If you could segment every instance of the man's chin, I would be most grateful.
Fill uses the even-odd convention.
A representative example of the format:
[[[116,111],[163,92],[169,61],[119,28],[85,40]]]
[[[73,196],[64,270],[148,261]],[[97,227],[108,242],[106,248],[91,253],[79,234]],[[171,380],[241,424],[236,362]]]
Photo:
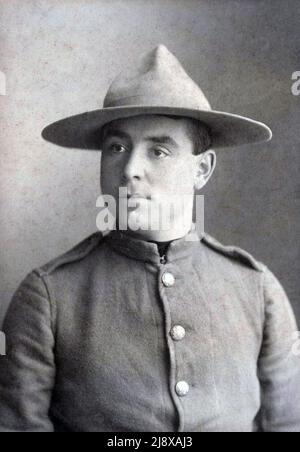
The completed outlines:
[[[127,221],[126,226],[129,231],[134,232],[150,232],[152,226],[147,215],[143,215],[140,211],[139,213],[140,208],[136,208],[133,210],[129,210],[128,213]]]

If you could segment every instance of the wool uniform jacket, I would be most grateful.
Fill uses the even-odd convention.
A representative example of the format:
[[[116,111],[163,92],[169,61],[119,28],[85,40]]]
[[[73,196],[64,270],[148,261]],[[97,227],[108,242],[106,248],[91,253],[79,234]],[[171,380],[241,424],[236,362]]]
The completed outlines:
[[[211,432],[300,431],[300,359],[293,349],[297,327],[291,307],[283,289],[271,271],[240,248],[223,246],[206,234],[200,237],[193,230],[184,238],[172,242],[164,258],[160,256],[156,244],[129,237],[115,230],[106,236],[96,233],[62,256],[29,274],[14,295],[3,328],[7,338],[7,355],[0,358],[0,430],[8,432],[30,431],[37,432]]]

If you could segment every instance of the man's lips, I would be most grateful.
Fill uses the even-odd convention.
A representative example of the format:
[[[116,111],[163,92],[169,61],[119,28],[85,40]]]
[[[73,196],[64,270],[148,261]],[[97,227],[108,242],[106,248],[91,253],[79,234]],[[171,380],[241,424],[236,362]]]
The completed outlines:
[[[145,196],[141,194],[137,193],[133,194],[129,194],[127,195],[127,199],[150,199],[150,196]]]
[[[149,198],[150,199],[152,198],[145,196],[138,193],[133,193],[135,194],[128,194],[127,196],[127,200],[125,197],[123,198],[127,205],[129,210],[135,210],[143,205],[148,202]]]
[[[133,199],[144,199],[149,200],[152,198],[151,195],[148,195],[146,189],[144,192],[143,190],[139,191],[137,187],[136,187],[130,186],[132,187],[120,187],[119,190],[119,199],[124,199],[128,200]]]

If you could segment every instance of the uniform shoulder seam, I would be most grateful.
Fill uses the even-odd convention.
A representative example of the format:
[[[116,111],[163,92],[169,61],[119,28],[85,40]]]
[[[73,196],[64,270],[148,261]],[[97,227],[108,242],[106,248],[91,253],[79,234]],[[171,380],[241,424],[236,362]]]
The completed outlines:
[[[40,277],[44,277],[49,275],[58,268],[64,265],[81,260],[85,257],[91,252],[100,244],[104,237],[101,232],[96,232],[91,235],[76,245],[65,253],[52,260],[46,264],[34,270]]]
[[[265,272],[266,266],[262,263],[256,260],[251,254],[239,247],[235,246],[228,245],[224,245],[214,238],[209,235],[210,234],[204,233],[202,239],[206,245],[220,253],[233,259],[241,262],[260,272]]]

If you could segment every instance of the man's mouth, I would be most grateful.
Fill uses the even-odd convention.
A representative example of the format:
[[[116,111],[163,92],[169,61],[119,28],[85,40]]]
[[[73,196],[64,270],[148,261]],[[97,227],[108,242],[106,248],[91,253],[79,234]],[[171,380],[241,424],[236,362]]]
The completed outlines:
[[[139,193],[136,193],[132,194],[128,194],[127,197],[128,200],[133,199],[150,199],[150,197],[149,196],[145,196]]]

